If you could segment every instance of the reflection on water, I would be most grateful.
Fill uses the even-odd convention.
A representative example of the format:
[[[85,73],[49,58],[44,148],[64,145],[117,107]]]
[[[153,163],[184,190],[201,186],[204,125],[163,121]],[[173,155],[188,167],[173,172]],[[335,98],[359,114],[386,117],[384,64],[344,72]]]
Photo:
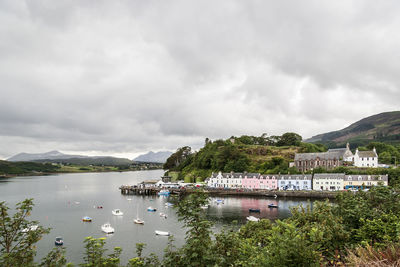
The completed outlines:
[[[12,208],[16,203],[28,198],[34,198],[35,206],[30,219],[40,221],[41,225],[52,228],[50,234],[45,236],[38,244],[38,260],[54,247],[55,236],[62,236],[64,240],[64,245],[67,249],[67,256],[68,260],[78,264],[82,261],[83,243],[84,238],[88,236],[99,237],[107,236],[107,248],[111,249],[116,246],[121,246],[123,250],[122,259],[125,264],[127,259],[134,256],[135,244],[139,242],[146,243],[147,247],[143,253],[147,254],[153,252],[161,256],[168,241],[168,237],[155,235],[155,230],[171,232],[174,236],[176,247],[184,243],[185,231],[179,221],[173,208],[164,206],[166,202],[176,203],[177,198],[173,197],[143,196],[125,196],[120,194],[119,186],[125,184],[135,184],[145,180],[158,178],[164,173],[160,170],[150,171],[103,173],[70,174],[43,176],[7,178],[0,178],[0,201],[6,201]],[[215,202],[218,198],[211,197],[209,207],[205,210],[208,219],[215,223],[214,231],[218,231],[224,226],[231,226],[235,220],[240,224],[246,223],[250,208],[259,208],[261,213],[251,213],[255,217],[272,219],[273,220],[286,218],[291,215],[289,208],[300,204],[307,205],[307,200],[299,199],[239,197],[227,197],[221,198],[224,204],[219,204]],[[101,225],[108,222],[115,228],[115,234],[107,235],[101,231]],[[113,216],[111,211],[116,208],[123,210],[124,216]],[[132,220],[138,217],[145,221],[144,225],[135,224]],[[84,215],[92,218],[93,222],[82,222]],[[148,212],[146,208],[150,206],[156,208],[157,212]],[[267,208],[270,203],[277,204],[279,208]],[[160,217],[159,212],[167,214],[167,219]],[[104,207],[99,209],[98,205]]]

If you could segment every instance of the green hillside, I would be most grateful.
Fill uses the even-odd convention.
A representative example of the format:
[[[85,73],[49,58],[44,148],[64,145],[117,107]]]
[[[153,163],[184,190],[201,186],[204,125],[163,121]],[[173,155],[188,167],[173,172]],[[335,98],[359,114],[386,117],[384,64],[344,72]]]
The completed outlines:
[[[309,139],[305,140],[305,142],[314,143],[321,143],[329,147],[343,147],[348,142],[354,147],[366,145],[371,142],[380,142],[395,145],[400,145],[400,111],[394,111],[392,112],[388,112],[382,113],[368,117],[356,122],[341,130],[326,133],[317,135]]]
[[[289,171],[295,174],[295,169],[288,169],[289,162],[293,160],[296,152],[319,152],[326,151],[325,147],[321,145],[309,144],[301,142],[302,137],[294,133],[287,133],[281,136],[273,136],[269,137],[264,134],[260,137],[250,136],[232,137],[226,140],[219,140],[213,141],[206,139],[204,147],[194,154],[189,147],[182,147],[169,157],[164,165],[164,169],[180,172],[178,179],[184,179],[188,182],[201,181],[213,172],[221,171],[226,172],[241,172],[245,171],[249,172],[272,173],[286,173]]]
[[[33,162],[14,162],[4,161],[0,160],[0,176],[13,175],[31,174],[34,173],[49,173],[56,172],[60,167],[47,163],[46,164]]]
[[[57,159],[51,159],[35,160],[35,162],[43,162],[58,163],[65,164],[84,165],[94,165],[115,166],[121,166],[130,165],[134,163],[130,160],[125,158],[107,157],[83,157],[79,158],[75,158]]]

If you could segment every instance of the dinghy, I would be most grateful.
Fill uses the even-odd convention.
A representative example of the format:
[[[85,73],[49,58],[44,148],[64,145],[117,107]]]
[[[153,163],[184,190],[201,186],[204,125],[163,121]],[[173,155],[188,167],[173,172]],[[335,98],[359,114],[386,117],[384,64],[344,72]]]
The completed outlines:
[[[92,222],[92,218],[87,216],[86,216],[82,218],[82,221],[85,222]]]
[[[157,235],[165,236],[169,236],[171,234],[168,232],[156,230],[155,233]]]
[[[253,212],[260,213],[260,209],[255,208],[251,208],[250,207],[249,212]]]
[[[150,207],[147,208],[147,211],[154,212],[157,210],[157,209],[150,206]]]
[[[163,213],[158,214],[161,216],[159,217],[164,217],[166,220],[167,216],[167,215]]]
[[[61,237],[56,237],[55,241],[55,245],[58,246],[59,246],[63,245],[64,241],[63,243],[63,238]]]
[[[39,225],[32,225],[28,227],[23,229],[21,232],[26,233],[30,231],[34,231],[37,230],[38,226]]]
[[[253,216],[249,216],[245,218],[249,221],[256,222],[260,221],[260,219]]]
[[[137,208],[137,215],[135,220],[134,218],[134,223],[138,224],[142,224],[143,226],[144,222],[144,221],[139,218],[138,213],[138,205]]]
[[[278,205],[272,203],[267,206],[270,208],[278,208]]]
[[[101,228],[102,231],[108,234],[114,233],[114,229],[115,228],[111,227],[110,223],[106,223],[102,225]]]
[[[114,209],[113,211],[112,209],[112,214],[116,216],[122,216],[123,214],[123,212],[119,209]]]

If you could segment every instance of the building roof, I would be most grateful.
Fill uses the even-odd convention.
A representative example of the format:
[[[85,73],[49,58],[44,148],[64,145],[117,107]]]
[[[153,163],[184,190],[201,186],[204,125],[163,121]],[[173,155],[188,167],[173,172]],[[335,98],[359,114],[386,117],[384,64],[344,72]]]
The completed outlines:
[[[345,173],[315,173],[314,175],[314,179],[344,179],[345,177]]]
[[[309,153],[296,153],[295,156],[295,160],[314,160],[318,158],[321,160],[326,160],[337,159],[341,159],[339,158],[343,157],[343,153],[336,151],[332,151],[330,152]]]
[[[361,157],[377,157],[376,153],[373,151],[358,151],[358,156]]]
[[[279,180],[310,180],[312,179],[312,175],[310,174],[304,175],[298,174],[293,175],[287,174],[289,175],[281,175],[279,176]]]
[[[388,181],[388,175],[346,175],[345,178],[346,181],[382,181]]]

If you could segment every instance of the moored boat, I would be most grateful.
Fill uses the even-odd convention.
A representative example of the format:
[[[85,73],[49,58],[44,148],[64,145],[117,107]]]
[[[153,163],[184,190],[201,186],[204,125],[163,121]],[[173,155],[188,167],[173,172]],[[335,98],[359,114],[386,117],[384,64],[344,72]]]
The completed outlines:
[[[260,209],[255,208],[251,208],[250,207],[249,212],[253,212],[260,213]]]
[[[157,209],[150,206],[150,207],[147,208],[147,211],[155,212]]]
[[[21,232],[26,233],[30,231],[34,231],[37,230],[38,226],[39,225],[32,225],[28,227],[23,229]]]
[[[167,216],[165,213],[160,213],[160,215],[159,213],[160,217],[164,217],[166,220]]]
[[[114,209],[113,211],[112,209],[112,214],[116,216],[122,216],[123,214],[123,212],[119,209]]]
[[[136,218],[135,220],[134,218],[134,223],[138,224],[142,224],[143,226],[144,222],[144,221],[138,218]]]
[[[92,218],[88,216],[86,216],[82,218],[82,221],[85,222],[92,222]]]
[[[172,207],[175,205],[172,203],[168,202],[164,204],[166,205],[164,206],[168,207]]]
[[[158,193],[159,196],[166,196],[170,195],[170,194],[169,190],[160,190]]]
[[[278,205],[272,203],[267,205],[269,206],[267,207],[272,208],[278,208]]]
[[[249,216],[245,218],[249,221],[256,222],[260,221],[260,219],[256,217],[252,216]]]
[[[61,237],[56,237],[55,241],[55,245],[58,246],[60,246],[64,244],[63,238]]]
[[[157,235],[165,236],[169,236],[171,234],[169,232],[156,230],[155,233]]]
[[[102,225],[101,228],[102,231],[108,234],[114,233],[114,229],[115,228],[111,227],[110,223],[106,223]]]

